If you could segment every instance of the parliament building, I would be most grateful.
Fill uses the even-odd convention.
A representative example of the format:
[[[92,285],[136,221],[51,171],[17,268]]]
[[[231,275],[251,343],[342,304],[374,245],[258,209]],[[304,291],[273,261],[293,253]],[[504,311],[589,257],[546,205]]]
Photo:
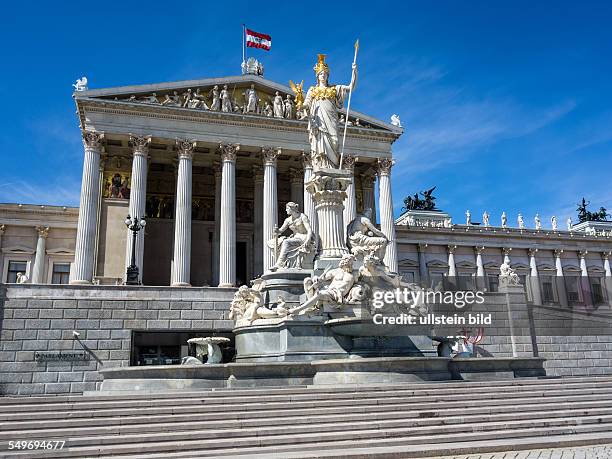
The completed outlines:
[[[284,219],[286,203],[295,201],[312,222],[317,220],[311,196],[303,190],[312,173],[306,118],[296,109],[294,89],[269,80],[247,68],[238,76],[99,89],[80,88],[73,93],[83,140],[84,162],[79,208],[8,202],[0,206],[0,394],[78,393],[96,390],[100,382],[99,369],[115,366],[175,364],[188,353],[187,338],[214,335],[230,337],[234,322],[228,319],[229,304],[237,288],[264,273],[274,262],[274,252],[268,243]],[[343,167],[353,173],[343,211],[345,225],[367,209],[373,209],[373,221],[389,238],[384,264],[408,281],[431,287],[451,278],[464,289],[482,289],[495,296],[501,263],[508,262],[521,278],[528,307],[561,320],[593,320],[608,327],[612,318],[612,223],[587,221],[564,229],[471,223],[457,224],[441,210],[412,209],[394,219],[393,204],[404,197],[391,195],[391,180],[403,180],[393,173],[393,144],[404,132],[396,118],[393,123],[350,110]],[[539,342],[539,355],[546,358],[549,375],[596,374],[612,372],[610,340],[589,335],[586,346],[576,347],[572,336],[557,342],[547,337]],[[137,285],[126,285],[126,271],[134,259],[138,270]],[[125,225],[128,215],[147,224],[136,234]],[[518,351],[522,353],[535,352],[531,335]],[[96,357],[75,355],[87,347]],[[502,354],[508,350],[491,346],[487,352]],[[70,360],[57,357],[62,353],[75,353]]]

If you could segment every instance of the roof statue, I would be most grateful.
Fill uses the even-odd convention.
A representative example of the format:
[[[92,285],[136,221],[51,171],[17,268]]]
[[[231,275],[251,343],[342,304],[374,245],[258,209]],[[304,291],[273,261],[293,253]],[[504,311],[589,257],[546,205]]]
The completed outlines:
[[[391,124],[398,127],[402,127],[401,121],[399,115],[395,114],[394,113],[391,117]]]
[[[587,206],[591,203],[586,201],[584,197],[583,197],[581,202],[578,206],[577,210],[578,214],[578,218],[580,223],[588,221],[606,221],[609,215],[605,207],[600,207],[599,211],[595,212],[587,211]]]
[[[247,74],[251,75],[264,76],[264,68],[263,64],[253,57],[249,57],[246,61],[242,63],[241,68],[242,66],[242,74],[247,76]]]
[[[84,76],[81,78],[76,80],[76,83],[72,85],[75,90],[79,92],[88,90],[88,80],[86,76]]]
[[[404,203],[405,205],[402,210],[404,211],[413,210],[421,210],[436,211],[435,201],[436,199],[432,194],[436,187],[435,185],[433,188],[415,194],[404,199]],[[419,196],[419,193],[423,198],[422,200]]]

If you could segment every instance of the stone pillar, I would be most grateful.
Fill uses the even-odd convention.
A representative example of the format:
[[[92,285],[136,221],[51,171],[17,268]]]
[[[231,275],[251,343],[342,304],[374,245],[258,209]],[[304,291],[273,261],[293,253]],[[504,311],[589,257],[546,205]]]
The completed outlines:
[[[605,278],[604,278],[607,295],[608,302],[612,307],[612,272],[610,264],[610,256],[612,255],[612,251],[607,251],[602,253],[602,257],[604,266]]]
[[[234,287],[236,282],[236,210],[235,171],[237,152],[240,147],[238,144],[222,144],[220,147],[222,159],[222,184],[221,197],[220,240],[219,287]]]
[[[176,144],[178,152],[178,165],[177,186],[175,210],[175,226],[173,268],[171,283],[172,286],[182,287],[190,286],[191,244],[192,202],[192,172],[193,152],[196,145],[195,141],[177,139]]]
[[[252,168],[254,183],[254,238],[254,273],[256,277],[263,274],[263,253],[264,249],[263,236],[263,188],[264,180],[263,167],[256,165]]]
[[[85,152],[77,229],[74,263],[71,270],[71,284],[91,284],[93,279],[95,243],[97,223],[97,208],[100,191],[100,173],[99,175],[101,146],[104,134],[99,132],[87,131],[82,134]]]
[[[41,284],[45,283],[44,278],[44,271],[46,255],[46,241],[49,231],[49,227],[41,226],[37,226],[36,228],[38,235],[34,264],[32,272],[31,284]]]
[[[315,240],[318,240],[318,227],[317,216],[312,194],[307,191],[304,186],[303,193],[303,197],[304,205],[303,212],[309,219],[312,230],[315,235]],[[310,152],[303,152],[302,155],[304,171],[304,185],[308,184],[312,177],[313,170]]]
[[[426,287],[429,283],[429,279],[427,266],[426,253],[427,244],[421,243],[417,245],[418,252],[418,256],[419,274],[421,286]]]
[[[221,165],[218,161],[213,164],[214,179],[215,183],[215,228],[213,238],[213,255],[212,278],[212,285],[218,285],[219,281],[219,270],[220,262],[219,258],[220,254],[220,225],[221,209],[222,169]]]
[[[130,136],[130,143],[133,155],[131,177],[131,184],[129,204],[129,215],[135,218],[141,219],[145,216],[148,162],[149,147],[151,140],[151,136]],[[145,228],[137,233],[136,248],[136,265],[139,269],[139,282],[142,281],[144,266],[143,267],[144,250]],[[131,264],[131,260],[133,239],[131,230],[127,230],[126,235],[127,239],[125,265],[126,269]]]
[[[454,254],[457,247],[456,245],[449,245],[447,246],[448,256],[448,266],[449,264],[448,273],[448,277],[453,278],[457,276],[456,272],[456,268]]]
[[[347,236],[346,232],[349,224],[355,219],[357,211],[356,210],[356,198],[355,187],[354,166],[358,158],[350,155],[345,155],[343,159],[343,168],[351,173],[351,180],[346,189],[347,198],[344,204],[343,218],[344,222],[344,234],[345,240]]]
[[[592,295],[587,266],[586,261],[587,250],[579,250],[578,254],[580,262],[581,275],[581,279],[580,283],[583,296],[584,304],[587,305],[593,305]]]
[[[398,271],[397,244],[396,246],[395,228],[390,178],[391,168],[395,162],[389,158],[379,158],[378,163],[379,190],[381,225],[381,230],[387,237],[389,241],[384,259],[384,263],[392,273],[397,273]]]
[[[300,212],[304,212],[303,202],[303,198],[304,182],[303,184],[304,175],[300,169],[294,168],[289,169],[290,175],[290,200],[298,204],[299,206]]]
[[[509,265],[511,264],[510,254],[512,250],[512,248],[503,247],[501,250],[502,250],[503,258],[503,262]]]
[[[476,283],[477,289],[482,290],[486,287],[486,283],[484,266],[482,257],[482,253],[486,248],[483,246],[478,246],[474,248],[476,259],[476,265],[477,269],[476,274]]]
[[[532,296],[532,300],[534,305],[542,305],[542,299],[536,258],[537,248],[530,248],[528,251],[529,255],[530,267],[530,281]]]
[[[2,240],[4,233],[6,229],[6,225],[2,224],[0,226],[0,275],[4,272],[3,269],[3,258],[1,254],[2,254]],[[0,277],[0,282],[4,281]]]
[[[362,189],[363,201],[363,210],[368,209],[368,208],[372,209],[372,216],[371,221],[376,224],[376,207],[375,200],[374,183],[376,179],[375,175],[368,173],[362,173],[361,176]]]
[[[307,191],[312,195],[316,207],[318,224],[318,234],[320,241],[320,248],[319,255],[315,262],[315,269],[325,268],[331,259],[337,259],[349,253],[344,237],[343,210],[343,203],[346,198],[346,188],[350,180],[349,174],[345,170],[333,169],[322,169],[313,172],[313,176],[306,186]]]
[[[562,266],[561,255],[564,251],[561,249],[555,249],[554,252],[556,271],[556,280],[557,292],[560,306],[568,306],[566,290],[564,279],[563,267]]]
[[[262,152],[264,167],[264,182],[263,205],[263,240],[262,244],[263,250],[263,272],[267,271],[275,264],[274,251],[267,244],[274,236],[274,228],[278,222],[277,182],[277,158],[281,152],[281,148],[263,147]]]

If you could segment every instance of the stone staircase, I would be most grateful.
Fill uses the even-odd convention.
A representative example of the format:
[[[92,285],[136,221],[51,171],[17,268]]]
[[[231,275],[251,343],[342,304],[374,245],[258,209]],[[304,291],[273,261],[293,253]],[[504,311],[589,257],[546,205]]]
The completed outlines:
[[[366,386],[329,386],[216,390],[195,392],[13,398],[0,398],[0,457],[51,457],[208,458],[413,458],[612,443],[612,376],[555,379],[522,379],[480,382],[453,382]],[[53,450],[7,450],[9,441],[39,441],[52,439],[65,440],[65,448]]]

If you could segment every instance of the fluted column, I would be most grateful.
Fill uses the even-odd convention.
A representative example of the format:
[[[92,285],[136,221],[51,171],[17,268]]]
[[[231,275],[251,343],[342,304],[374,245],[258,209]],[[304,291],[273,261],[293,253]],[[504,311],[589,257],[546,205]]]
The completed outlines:
[[[538,248],[530,248],[528,251],[529,255],[530,267],[530,280],[532,296],[533,304],[537,305],[541,305],[542,301],[539,277],[537,266],[536,253],[538,252]]]
[[[556,271],[557,288],[557,292],[559,300],[559,304],[562,306],[568,306],[566,290],[563,270],[561,256],[564,250],[560,249],[555,249],[554,252]]]
[[[372,210],[372,216],[371,221],[376,224],[376,208],[374,186],[376,177],[370,173],[365,173],[361,175],[362,190],[363,202],[363,210],[370,209]]]
[[[263,239],[263,231],[262,227],[263,223],[263,189],[264,179],[263,168],[256,164],[252,169],[254,181],[254,237],[254,265],[255,275],[258,276],[263,273],[263,250],[264,246]]]
[[[213,166],[215,186],[215,228],[213,238],[213,254],[212,277],[212,285],[219,285],[220,247],[220,227],[221,205],[222,174],[222,167],[219,162],[215,162]]]
[[[449,245],[447,246],[448,256],[448,266],[449,264],[448,273],[448,277],[452,278],[456,277],[456,268],[454,254],[457,247],[456,245]]]
[[[0,254],[2,253],[1,248],[2,250],[2,240],[4,233],[6,229],[6,225],[2,224],[1,226],[0,224]],[[0,273],[3,273],[3,258],[4,257],[0,256]],[[0,279],[0,282],[2,282],[2,279]]]
[[[605,278],[604,278],[607,295],[608,302],[612,307],[612,272],[610,264],[610,256],[612,255],[612,251],[607,251],[602,253],[602,257],[604,266]]]
[[[381,225],[381,230],[387,237],[389,241],[384,259],[384,263],[393,274],[398,272],[397,246],[396,242],[394,218],[390,178],[391,169],[394,163],[393,159],[387,158],[380,158],[378,162],[379,190]]]
[[[281,148],[263,147],[262,151],[264,170],[263,217],[263,240],[262,244],[263,250],[263,267],[264,273],[275,264],[274,251],[266,243],[274,237],[274,228],[278,222],[277,181],[277,158],[281,152]]]
[[[347,198],[344,204],[343,218],[344,222],[344,235],[346,239],[346,233],[348,226],[356,217],[356,198],[355,187],[354,166],[358,158],[350,155],[344,155],[343,168],[351,172],[351,180],[346,189]]]
[[[318,226],[317,215],[312,195],[304,186],[303,193],[303,199],[304,205],[303,212],[309,219],[312,230],[318,240]],[[312,179],[313,170],[310,152],[303,152],[302,156],[304,171],[304,184],[306,184]]]
[[[176,201],[175,210],[175,226],[173,268],[171,285],[179,287],[190,286],[191,248],[192,199],[192,172],[193,152],[196,145],[195,141],[177,139],[176,144],[178,152],[178,167]]]
[[[477,269],[476,274],[476,285],[478,290],[484,290],[486,285],[485,278],[485,273],[483,261],[482,257],[482,253],[486,248],[483,246],[478,246],[474,248],[476,259],[476,265]]]
[[[235,171],[237,152],[241,146],[235,144],[221,144],[220,149],[222,160],[222,176],[220,230],[220,244],[219,287],[233,287],[236,283],[236,208]]]
[[[292,168],[289,170],[290,174],[290,200],[298,204],[301,212],[303,212],[303,192],[304,188],[303,179],[304,175],[303,175],[302,171],[296,168]]]
[[[31,284],[40,284],[45,283],[43,278],[44,276],[44,271],[46,255],[46,241],[49,231],[49,227],[41,226],[37,226],[36,229],[38,236],[34,264],[32,272]]]
[[[89,284],[93,281],[95,243],[97,223],[97,207],[100,194],[100,177],[99,173],[100,163],[101,143],[104,137],[104,133],[89,131],[85,131],[83,135],[84,150],[85,150],[80,201],[75,250],[75,258],[71,273],[71,284]]]
[[[135,136],[133,135],[129,137],[133,155],[131,177],[131,184],[129,204],[129,215],[135,218],[141,219],[145,216],[148,162],[149,147],[151,140],[151,136]],[[144,266],[143,267],[144,251],[145,228],[137,233],[136,246],[136,265],[139,269],[139,282],[142,281]],[[127,239],[125,265],[126,269],[131,263],[132,248],[133,242],[132,232],[128,229],[126,235]]]
[[[421,286],[428,286],[429,282],[426,256],[426,252],[427,244],[421,243],[417,245],[418,255],[419,274]]]
[[[578,254],[580,262],[581,276],[580,282],[583,295],[583,300],[586,305],[593,305],[591,289],[588,272],[586,261],[586,257],[589,251],[585,250],[579,250]]]

